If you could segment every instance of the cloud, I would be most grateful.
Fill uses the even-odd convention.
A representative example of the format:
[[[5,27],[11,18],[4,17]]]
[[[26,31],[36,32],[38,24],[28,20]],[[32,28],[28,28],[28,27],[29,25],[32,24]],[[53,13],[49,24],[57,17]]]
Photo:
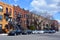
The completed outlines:
[[[17,6],[17,2],[20,0],[14,0],[14,5]]]
[[[60,2],[60,0],[52,0],[55,2]]]
[[[20,0],[14,0],[15,3]]]
[[[55,19],[59,22],[60,24],[60,20],[59,19]]]
[[[38,12],[38,15],[40,11],[41,13],[39,14],[43,13],[46,13],[52,15],[53,15],[60,11],[60,6],[59,7],[58,4],[60,5],[59,3],[60,1],[60,0],[48,0],[50,1],[46,0],[34,0],[30,3],[32,4],[30,5],[32,9],[31,10],[31,11],[35,10],[34,11]]]

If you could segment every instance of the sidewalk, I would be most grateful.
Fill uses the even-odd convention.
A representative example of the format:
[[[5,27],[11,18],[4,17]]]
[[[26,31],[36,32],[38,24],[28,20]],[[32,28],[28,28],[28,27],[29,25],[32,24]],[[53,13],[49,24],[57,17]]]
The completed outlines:
[[[9,35],[7,34],[3,34],[5,33],[1,34],[0,35]]]

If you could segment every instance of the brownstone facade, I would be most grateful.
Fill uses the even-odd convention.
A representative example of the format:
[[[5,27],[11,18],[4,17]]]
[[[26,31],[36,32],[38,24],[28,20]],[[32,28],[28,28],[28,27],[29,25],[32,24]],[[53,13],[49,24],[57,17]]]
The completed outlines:
[[[29,12],[30,11],[22,9],[18,6],[13,6],[14,8],[14,18],[16,18],[17,14],[20,14],[21,16],[20,21],[21,27],[24,27],[22,28],[27,29],[27,19]],[[15,17],[15,15],[16,15],[16,16]]]

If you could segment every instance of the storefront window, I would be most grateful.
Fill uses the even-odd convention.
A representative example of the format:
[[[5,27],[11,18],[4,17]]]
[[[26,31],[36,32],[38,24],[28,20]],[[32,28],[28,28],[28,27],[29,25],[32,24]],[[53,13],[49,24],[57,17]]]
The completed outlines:
[[[3,7],[1,5],[0,7],[0,12],[2,12],[3,11]]]

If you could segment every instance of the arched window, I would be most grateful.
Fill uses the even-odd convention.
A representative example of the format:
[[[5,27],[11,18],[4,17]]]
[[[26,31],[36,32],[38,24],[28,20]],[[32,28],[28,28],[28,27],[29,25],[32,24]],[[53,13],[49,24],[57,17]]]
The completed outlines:
[[[3,12],[3,8],[0,4],[0,12]]]

